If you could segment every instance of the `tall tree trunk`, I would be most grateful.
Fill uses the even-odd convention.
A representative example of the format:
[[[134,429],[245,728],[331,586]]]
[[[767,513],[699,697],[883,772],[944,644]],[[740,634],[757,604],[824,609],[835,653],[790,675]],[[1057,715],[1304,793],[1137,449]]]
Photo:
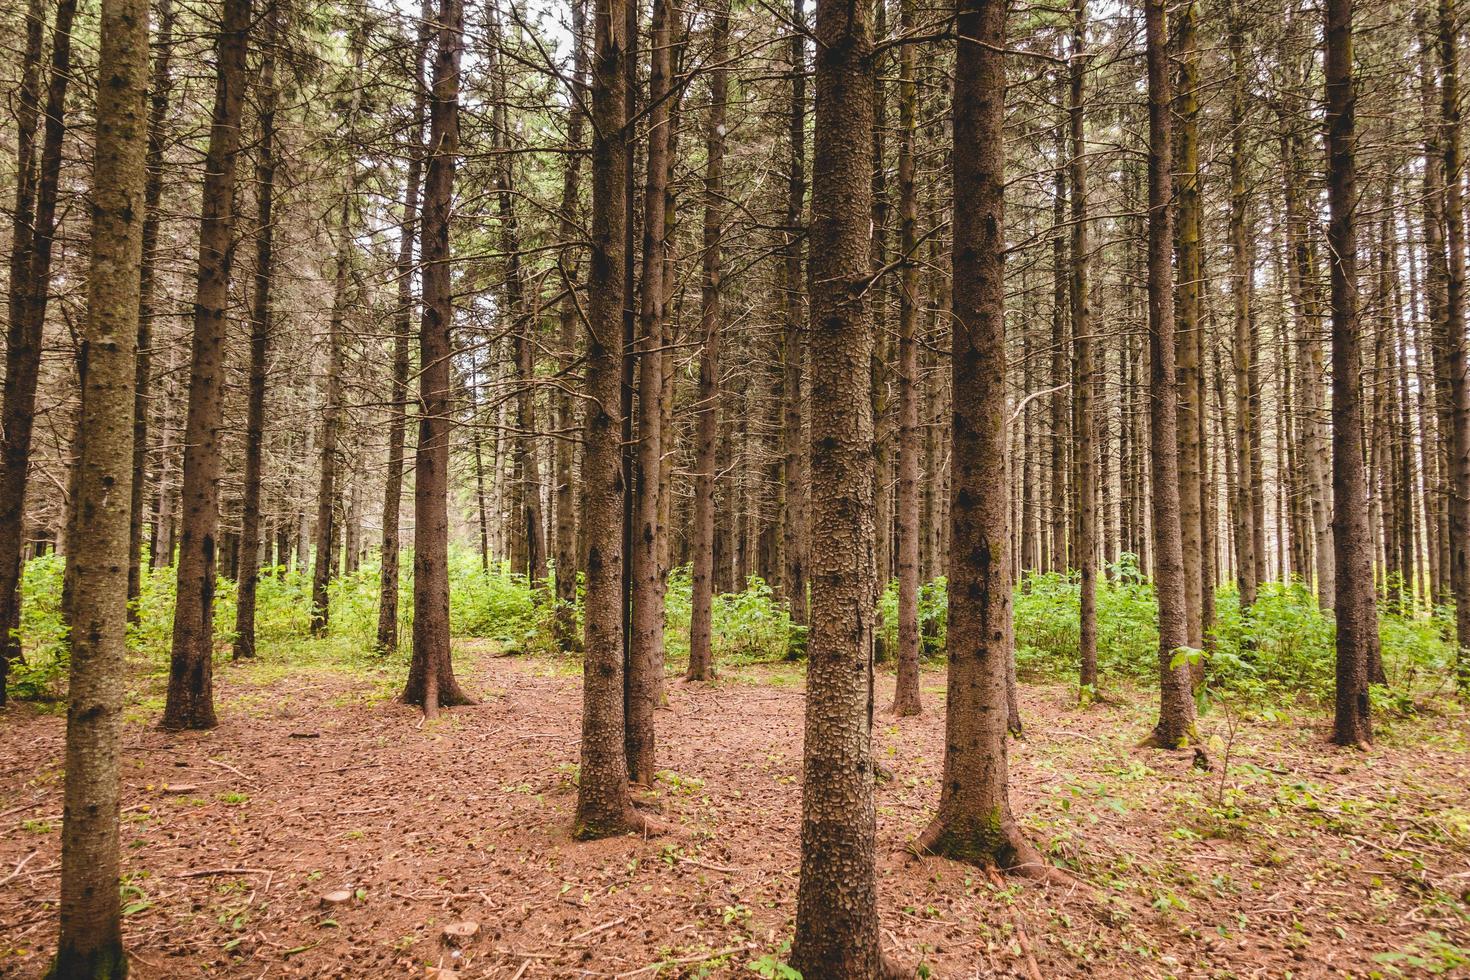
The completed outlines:
[[[1311,238],[1311,220],[1302,201],[1300,161],[1306,150],[1295,133],[1282,141],[1286,216],[1291,248],[1288,279],[1296,317],[1296,364],[1298,423],[1302,433],[1301,444],[1306,463],[1314,541],[1315,565],[1319,605],[1326,611],[1334,607],[1336,594],[1333,564],[1331,483],[1325,462],[1328,451],[1323,433],[1321,387],[1325,371],[1318,332],[1323,313],[1317,278],[1317,261]],[[1251,397],[1253,412],[1258,399]]]
[[[874,467],[871,377],[874,343],[868,297],[872,274],[869,240],[872,200],[872,150],[875,94],[871,8],[866,2],[818,0],[816,11],[816,100],[810,269],[811,463],[812,580],[802,795],[801,861],[791,965],[808,978],[873,978],[883,976],[877,901],[871,731],[874,570]]]
[[[1066,239],[1062,231],[1066,221],[1066,172],[1061,162],[1066,156],[1065,142],[1059,130],[1057,150],[1057,169],[1054,177],[1052,251],[1053,279],[1052,338],[1052,383],[1050,431],[1051,450],[1049,519],[1051,532],[1048,568],[1054,572],[1066,572],[1069,567],[1067,521],[1067,445],[1069,438],[1069,404],[1067,390],[1071,380],[1067,354],[1067,321],[1070,311],[1066,262]]]
[[[783,429],[784,457],[782,487],[785,502],[783,521],[783,591],[794,623],[799,626],[808,623],[807,564],[810,534],[809,514],[810,476],[805,437],[806,417],[803,383],[806,349],[802,299],[803,283],[801,253],[806,182],[805,169],[806,96],[804,10],[805,0],[792,0],[793,32],[788,44],[791,96],[788,126],[788,158],[785,223],[780,272],[780,286],[783,296]]]
[[[1454,593],[1457,647],[1456,666],[1457,687],[1462,696],[1470,696],[1470,606],[1470,353],[1467,349],[1465,306],[1466,261],[1465,220],[1462,203],[1462,166],[1458,80],[1459,39],[1455,0],[1439,0],[1439,41],[1443,129],[1445,242],[1448,254],[1448,275],[1446,295],[1447,359],[1451,407],[1449,526],[1451,584]]]
[[[450,271],[450,225],[456,155],[459,147],[459,111],[460,65],[463,47],[463,10],[458,0],[441,0],[434,29],[437,36],[430,92],[430,125],[420,245],[422,266],[421,289],[419,428],[415,456],[415,521],[412,650],[410,668],[401,702],[421,706],[427,718],[436,718],[439,708],[472,703],[456,682],[450,655],[448,572],[448,479],[451,421],[450,408],[453,305]]]
[[[1196,42],[1197,6],[1194,0],[1186,0],[1178,12],[1176,40],[1180,63],[1175,103],[1177,116],[1177,189],[1176,263],[1178,278],[1176,294],[1178,484],[1187,642],[1189,647],[1204,647],[1203,621],[1202,460],[1200,440],[1201,403],[1198,396],[1201,364],[1203,320],[1201,316],[1202,244],[1202,211],[1199,167],[1199,57]]]
[[[904,45],[899,51],[899,155],[898,159],[900,279],[899,286],[899,414],[897,515],[898,626],[897,677],[892,712],[899,717],[920,714],[919,551],[919,498],[918,479],[920,444],[919,417],[917,315],[920,308],[917,223],[918,203],[915,179],[917,85],[915,75],[915,52],[912,45]],[[900,0],[900,32],[915,30],[915,0]]]
[[[108,0],[102,4],[87,327],[88,369],[83,393],[76,530],[87,545],[70,553],[80,587],[74,600],[67,722],[59,948],[47,976],[60,980],[125,977],[128,963],[122,946],[119,877],[120,738],[122,722],[132,470],[132,430],[143,223],[145,208],[147,130],[145,96],[148,74],[148,8],[146,0]]]
[[[387,470],[383,505],[378,618],[376,649],[385,654],[398,650],[398,616],[401,555],[400,513],[405,460],[405,441],[409,403],[410,342],[415,304],[413,294],[414,244],[419,223],[419,196],[424,154],[423,137],[427,95],[423,77],[428,48],[432,37],[433,11],[430,0],[425,0],[422,9],[413,80],[415,92],[405,185],[405,195],[396,263],[396,306],[393,317],[392,403],[389,417]]]
[[[723,166],[725,151],[725,125],[728,90],[728,70],[725,64],[728,49],[729,9],[724,2],[716,8],[711,33],[710,111],[706,138],[707,162],[704,185],[703,252],[703,283],[701,299],[701,347],[696,404],[695,469],[690,644],[690,659],[686,678],[694,682],[713,679],[712,616],[714,562],[716,457],[717,449],[722,268],[721,238],[724,209]],[[787,520],[791,519],[791,487],[787,487]],[[787,549],[789,576],[790,540]]]
[[[1176,651],[1189,645],[1180,509],[1179,455],[1175,350],[1173,270],[1170,253],[1173,243],[1174,203],[1172,199],[1172,86],[1169,74],[1165,0],[1146,0],[1145,13],[1149,116],[1148,233],[1148,319],[1150,338],[1150,407],[1154,576],[1159,612],[1160,719],[1144,744],[1173,748],[1195,739],[1195,711],[1189,665],[1176,657]]]
[[[156,257],[161,219],[160,207],[164,180],[164,157],[168,126],[167,116],[172,84],[171,70],[175,10],[172,0],[158,0],[159,21],[150,89],[148,132],[147,178],[144,197],[145,213],[142,235],[143,256],[140,266],[140,308],[134,404],[133,477],[130,508],[129,575],[128,584],[129,620],[136,623],[139,613],[137,602],[141,590],[142,570],[142,546],[148,463],[149,412],[156,283]]]
[[[566,377],[555,393],[558,434],[555,451],[556,513],[556,597],[555,629],[559,647],[568,651],[580,648],[580,639],[576,634],[576,583],[578,567],[577,496],[574,487],[575,445],[571,437],[576,415]],[[578,238],[578,189],[580,181],[586,91],[585,0],[572,0],[573,75],[570,83],[567,136],[559,227],[565,250]],[[575,365],[579,306],[574,284],[577,253],[564,251],[559,265],[566,293],[558,308],[561,373],[565,376]]]
[[[49,82],[47,86],[39,174],[32,173],[35,157],[34,135],[39,124],[40,48],[42,6],[38,3],[29,9],[19,111],[17,198],[12,242],[5,381],[0,416],[0,602],[0,704],[4,704],[9,661],[19,656],[20,582],[26,496],[45,315],[50,290],[51,267],[65,123],[65,98],[71,74],[70,55],[76,0],[58,0],[54,25]]]
[[[347,303],[351,260],[349,227],[350,197],[344,192],[339,220],[333,305],[330,315],[324,402],[318,445],[318,466],[317,511],[310,622],[311,632],[316,635],[325,634],[330,618],[329,583],[333,573],[334,557],[339,541],[335,505],[339,492],[337,485],[340,426],[342,403],[343,334]]]
[[[162,725],[165,729],[208,729],[216,724],[212,692],[213,616],[221,466],[220,440],[223,418],[224,353],[233,251],[236,175],[245,79],[247,35],[252,19],[251,0],[224,0],[222,28],[217,43],[216,91],[205,171],[185,443],[181,503],[183,514],[179,550],[169,686]]]
[[[587,541],[581,765],[573,836],[584,840],[615,835],[644,825],[631,806],[625,750],[623,630],[624,496],[627,490],[621,461],[625,290],[624,271],[627,223],[628,61],[628,0],[595,0],[595,39],[592,92],[592,232],[588,282],[585,425],[581,488],[585,505],[584,533]]]
[[[1356,98],[1352,64],[1352,0],[1327,0],[1325,8],[1327,125],[1328,236],[1332,318],[1333,530],[1336,586],[1336,699],[1333,741],[1341,745],[1366,745],[1372,742],[1369,695],[1369,668],[1378,641],[1362,430],[1355,212],[1358,203],[1354,154]]]
[[[276,164],[274,147],[275,129],[274,118],[278,95],[275,78],[275,47],[280,15],[277,0],[267,0],[261,43],[262,58],[258,86],[259,137],[257,147],[256,183],[257,205],[253,309],[251,315],[247,419],[243,489],[240,572],[237,581],[237,604],[233,653],[235,659],[253,658],[256,651],[255,623],[257,586],[260,562],[262,469],[268,350],[271,327],[271,294],[273,274],[273,205]]]
[[[520,480],[516,491],[519,499],[518,538],[524,541],[524,565],[516,569],[527,575],[533,588],[539,589],[547,577],[547,560],[539,462],[537,449],[535,400],[536,396],[535,365],[537,319],[526,298],[519,225],[515,212],[514,172],[505,79],[500,53],[492,49],[490,70],[496,97],[493,143],[501,152],[497,174],[501,243],[506,262],[505,279],[506,304],[512,324],[515,369],[517,377],[515,454]],[[489,13],[494,46],[502,43],[498,14],[492,3]]]
[[[954,97],[952,392],[953,476],[950,503],[950,602],[948,632],[949,676],[947,691],[944,772],[938,814],[916,842],[916,850],[1038,876],[1045,872],[1038,853],[1022,836],[1009,806],[1007,748],[1007,671],[1012,658],[1012,594],[1005,395],[1004,254],[1004,149],[1006,5],[998,0],[964,0],[956,5],[959,40]]]
[[[670,149],[673,30],[678,15],[671,0],[657,0],[653,7],[650,42],[649,110],[643,221],[642,266],[639,313],[637,470],[634,523],[630,556],[632,623],[625,683],[627,711],[625,739],[629,779],[651,786],[656,769],[654,712],[663,689],[663,636],[664,616],[659,559],[659,480],[663,451],[661,425],[666,292],[663,279],[667,257],[666,213]]]
[[[1095,690],[1098,683],[1097,648],[1097,604],[1096,591],[1097,557],[1094,385],[1095,373],[1089,289],[1090,248],[1087,221],[1085,109],[1086,39],[1087,13],[1086,0],[1073,0],[1073,30],[1069,74],[1069,93],[1071,213],[1071,268],[1070,301],[1074,340],[1077,474],[1076,513],[1079,545],[1075,561],[1080,573],[1079,683],[1084,689]]]
[[[1245,30],[1238,4],[1230,4],[1229,44],[1232,70],[1231,105],[1230,202],[1229,233],[1232,265],[1233,335],[1232,363],[1235,386],[1235,452],[1238,458],[1234,488],[1234,540],[1238,588],[1242,610],[1255,604],[1257,588],[1254,525],[1253,521],[1252,420],[1251,380],[1254,324],[1250,306],[1251,286],[1250,252],[1247,236],[1248,209],[1244,115],[1246,91]]]

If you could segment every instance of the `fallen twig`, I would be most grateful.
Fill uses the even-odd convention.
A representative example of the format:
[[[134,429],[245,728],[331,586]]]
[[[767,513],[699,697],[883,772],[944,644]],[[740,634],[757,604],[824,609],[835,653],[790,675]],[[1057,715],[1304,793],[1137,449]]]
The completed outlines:
[[[9,874],[6,878],[0,880],[0,887],[3,887],[16,878],[30,861],[41,852],[37,850],[28,855],[19,862],[13,872]]]
[[[192,878],[216,876],[255,874],[262,874],[273,875],[272,869],[256,868],[232,867],[230,868],[218,868],[179,873],[173,877],[180,878]]]
[[[1030,943],[1022,918],[1019,914],[1012,912],[1012,921],[1016,931],[1017,939],[1023,954],[1028,976],[1032,980],[1044,980]],[[987,868],[987,872],[993,884],[998,888],[1004,888],[1004,883],[995,868]]]

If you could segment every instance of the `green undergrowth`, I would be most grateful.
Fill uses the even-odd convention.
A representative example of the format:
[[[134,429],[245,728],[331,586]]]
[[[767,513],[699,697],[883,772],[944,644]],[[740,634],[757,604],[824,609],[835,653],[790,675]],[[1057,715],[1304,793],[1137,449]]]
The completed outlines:
[[[1233,586],[1216,591],[1216,621],[1205,658],[1209,680],[1200,697],[1284,709],[1295,703],[1330,701],[1334,681],[1333,622],[1302,584],[1267,583],[1253,607],[1243,612]],[[252,668],[263,684],[285,669],[395,673],[412,626],[412,561],[405,555],[399,591],[399,649],[384,654],[375,650],[380,570],[375,558],[331,581],[329,629],[322,637],[310,633],[310,569],[264,568],[257,589],[257,662]],[[450,559],[451,628],[457,638],[491,642],[503,654],[556,654],[552,595],[498,562],[484,568],[474,550],[455,548]],[[715,596],[712,613],[714,653],[719,672],[730,679],[799,684],[807,636],[771,585],[753,576],[741,591]],[[1098,582],[1099,667],[1106,686],[1152,686],[1157,675],[1157,598],[1129,554]],[[1075,575],[1039,573],[1026,576],[1014,596],[1016,653],[1019,675],[1030,681],[1073,682],[1077,672],[1079,585]],[[1391,714],[1411,714],[1452,686],[1452,618],[1442,608],[1432,616],[1379,615],[1383,657],[1389,685],[1375,689],[1376,707]],[[55,700],[64,688],[68,641],[60,610],[64,560],[53,554],[28,562],[23,581],[23,662],[12,665],[11,692],[21,699]],[[156,682],[165,680],[176,586],[172,567],[146,573],[128,647],[142,674]],[[666,650],[671,674],[687,664],[692,591],[690,568],[682,566],[670,572],[666,593]],[[922,656],[934,666],[943,665],[948,609],[946,582],[942,577],[922,586],[919,605]],[[221,576],[215,593],[216,656],[229,658],[236,614],[236,583]],[[897,588],[891,582],[879,599],[879,660],[890,659],[897,646]],[[577,659],[564,657],[558,669],[577,672]],[[773,664],[752,675],[746,668]]]
[[[1274,582],[1261,585],[1255,605],[1243,611],[1233,585],[1216,591],[1216,621],[1206,644],[1207,695],[1258,706],[1287,706],[1300,701],[1324,703],[1333,697],[1335,625],[1331,616],[1320,609],[1315,594],[1303,584]],[[1158,667],[1157,601],[1152,585],[1143,578],[1132,555],[1125,555],[1098,584],[1098,655],[1100,672],[1106,683],[1129,682],[1147,686],[1156,682]],[[1380,609],[1380,640],[1388,686],[1375,689],[1376,707],[1394,713],[1409,714],[1435,695],[1453,691],[1453,613],[1441,607],[1433,616],[1408,617]],[[1026,576],[1014,600],[1018,672],[1023,679],[1076,680],[1080,586],[1075,576],[1047,573]]]

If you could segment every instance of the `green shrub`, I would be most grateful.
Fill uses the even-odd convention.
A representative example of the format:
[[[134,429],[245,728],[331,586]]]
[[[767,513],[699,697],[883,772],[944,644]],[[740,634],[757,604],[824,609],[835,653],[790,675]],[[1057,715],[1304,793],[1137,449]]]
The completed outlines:
[[[804,650],[805,630],[792,623],[788,608],[775,595],[771,585],[753,575],[742,592],[715,595],[711,612],[712,645],[716,662],[734,660],[748,662],[775,660]],[[692,568],[686,565],[672,570],[668,577],[666,596],[665,648],[669,659],[688,663],[692,597]]]
[[[58,697],[64,687],[64,679],[69,667],[69,645],[61,611],[62,582],[66,563],[60,556],[52,553],[28,562],[23,569],[21,584],[22,609],[19,631],[23,647],[23,660],[11,664],[9,674],[9,693],[20,699],[46,700]]]

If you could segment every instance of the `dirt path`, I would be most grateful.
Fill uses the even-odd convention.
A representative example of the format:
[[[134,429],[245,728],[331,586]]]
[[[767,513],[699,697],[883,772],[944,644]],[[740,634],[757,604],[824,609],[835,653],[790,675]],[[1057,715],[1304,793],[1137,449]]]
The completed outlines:
[[[795,905],[800,793],[801,674],[787,667],[734,672],[712,689],[670,684],[669,708],[657,717],[665,773],[648,802],[673,829],[666,837],[570,843],[581,687],[575,661],[509,660],[471,652],[463,669],[483,702],[422,727],[416,712],[392,703],[393,678],[330,670],[284,671],[267,663],[218,672],[222,727],[208,734],[162,734],[146,703],[131,711],[126,741],[123,843],[128,942],[136,977],[421,977],[426,965],[454,966],[466,977],[753,976],[746,964],[780,953]],[[881,893],[886,946],[938,977],[1027,976],[1027,949],[1044,977],[1261,977],[1439,973],[1470,977],[1470,742],[1464,717],[1394,725],[1370,757],[1329,751],[1301,719],[1244,725],[1233,744],[1231,776],[1196,771],[1187,757],[1131,749],[1147,725],[1148,703],[1077,711],[1061,687],[1023,687],[1029,738],[1012,748],[1017,811],[1038,842],[1078,876],[1077,888],[1003,883],[958,863],[912,860],[901,850],[931,813],[942,749],[942,674],[925,675],[926,717],[876,725],[877,755],[894,778],[878,787]],[[38,977],[55,940],[63,718],[21,706],[0,717],[0,976]],[[457,955],[440,940],[444,924],[474,919],[482,931]],[[353,900],[325,910],[320,897],[342,888]]]

